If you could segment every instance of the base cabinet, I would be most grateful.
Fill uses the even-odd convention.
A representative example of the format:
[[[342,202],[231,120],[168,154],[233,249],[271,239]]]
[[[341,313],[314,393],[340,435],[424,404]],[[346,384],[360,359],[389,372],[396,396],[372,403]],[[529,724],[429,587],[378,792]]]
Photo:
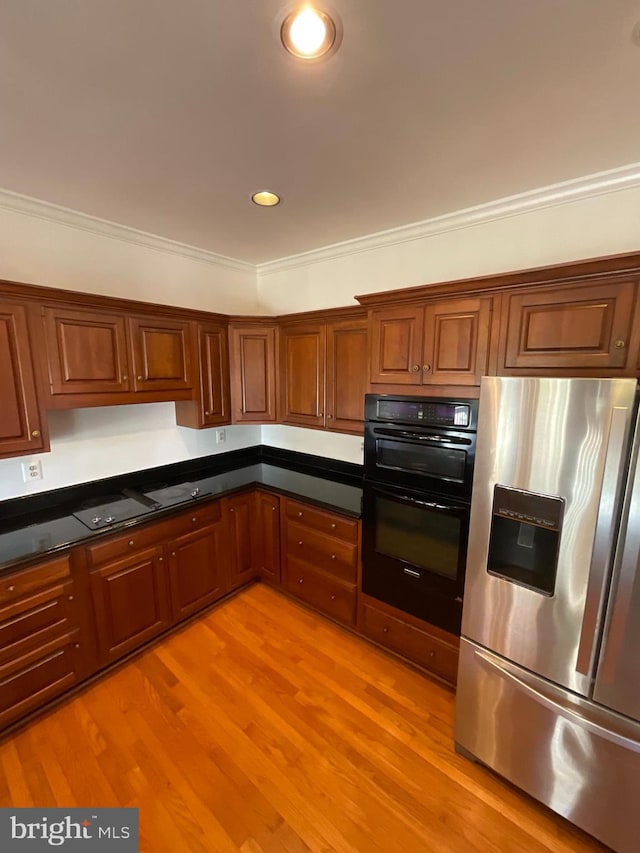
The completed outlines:
[[[179,621],[213,603],[225,593],[225,569],[228,551],[223,523],[219,520],[178,537],[169,543],[169,574],[172,621]]]
[[[398,654],[450,684],[455,684],[457,678],[459,638],[378,601],[368,596],[362,595],[359,603],[358,628],[361,633],[378,644]]]
[[[255,495],[254,528],[256,539],[256,558],[255,567],[261,579],[273,585],[279,585],[281,581],[280,516],[280,500],[278,496],[258,490]]]

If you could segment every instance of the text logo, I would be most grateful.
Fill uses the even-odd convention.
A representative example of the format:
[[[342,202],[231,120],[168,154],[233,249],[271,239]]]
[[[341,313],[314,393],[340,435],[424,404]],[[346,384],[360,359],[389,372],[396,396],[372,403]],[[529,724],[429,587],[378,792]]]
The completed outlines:
[[[0,813],[0,852],[13,853],[38,853],[57,849],[65,851],[97,851],[101,853],[138,853],[138,809],[132,808],[65,809],[61,808],[1,808]]]

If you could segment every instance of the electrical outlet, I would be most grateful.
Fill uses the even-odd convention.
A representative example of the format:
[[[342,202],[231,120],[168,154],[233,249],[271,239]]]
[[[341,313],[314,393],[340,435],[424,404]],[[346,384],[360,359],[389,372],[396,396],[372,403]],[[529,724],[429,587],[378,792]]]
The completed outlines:
[[[224,429],[218,429],[216,432],[216,443],[224,443],[226,440],[226,430]]]
[[[43,478],[42,464],[40,460],[36,460],[28,462],[22,463],[22,468],[23,480],[25,483],[31,481],[42,480]]]
[[[364,441],[361,441],[360,444],[360,450],[363,451],[364,451]]]

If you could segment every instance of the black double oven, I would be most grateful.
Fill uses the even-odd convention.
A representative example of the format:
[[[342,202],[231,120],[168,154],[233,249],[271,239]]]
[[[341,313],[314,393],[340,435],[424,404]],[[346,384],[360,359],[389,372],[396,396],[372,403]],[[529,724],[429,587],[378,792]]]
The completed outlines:
[[[365,395],[364,495],[363,500],[363,592],[455,634],[460,631],[478,410],[478,400],[430,398],[388,395]]]

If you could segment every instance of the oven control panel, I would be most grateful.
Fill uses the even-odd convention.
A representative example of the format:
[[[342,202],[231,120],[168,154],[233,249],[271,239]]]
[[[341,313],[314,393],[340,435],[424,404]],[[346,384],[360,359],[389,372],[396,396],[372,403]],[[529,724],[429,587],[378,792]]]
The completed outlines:
[[[453,427],[468,428],[471,423],[471,406],[467,403],[463,403],[441,400],[399,399],[378,397],[375,401],[376,407],[375,413],[367,416],[381,421],[420,424],[444,427]]]

